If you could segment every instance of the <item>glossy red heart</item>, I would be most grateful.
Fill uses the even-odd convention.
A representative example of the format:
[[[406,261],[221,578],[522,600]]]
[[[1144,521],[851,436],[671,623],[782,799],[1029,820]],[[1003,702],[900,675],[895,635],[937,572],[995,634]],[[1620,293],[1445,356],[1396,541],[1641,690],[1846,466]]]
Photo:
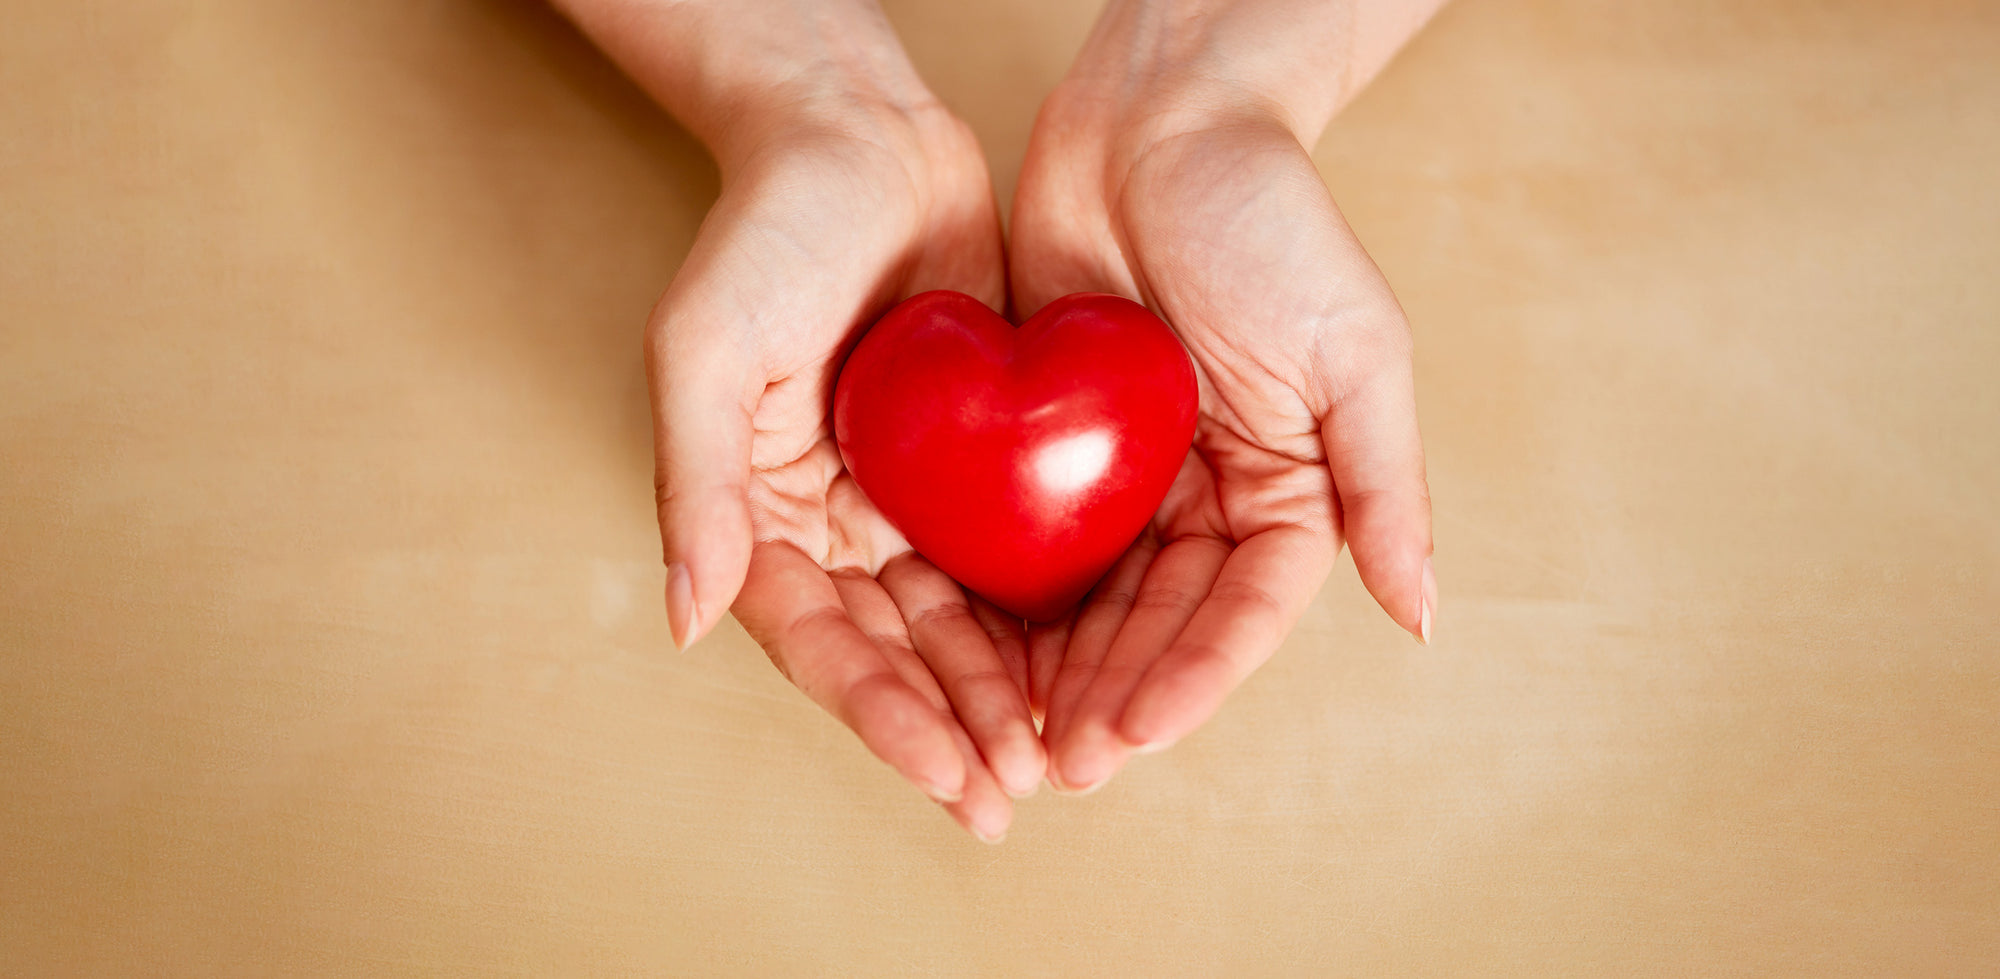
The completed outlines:
[[[978,301],[959,292],[935,291],[912,297],[891,310],[861,339],[843,367],[835,391],[834,428],[845,465],[863,492],[924,557],[964,585],[1024,620],[1046,621],[1064,614],[1108,569],[1151,520],[1187,456],[1194,431],[1198,390],[1191,362],[1172,330],[1143,306],[1112,295],[1076,294],[1052,302],[1017,329]]]

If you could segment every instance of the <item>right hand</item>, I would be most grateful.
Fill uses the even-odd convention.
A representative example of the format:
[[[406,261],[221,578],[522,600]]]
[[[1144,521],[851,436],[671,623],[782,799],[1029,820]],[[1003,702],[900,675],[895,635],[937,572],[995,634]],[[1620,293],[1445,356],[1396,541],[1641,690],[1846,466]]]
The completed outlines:
[[[658,514],[668,571],[666,601],[676,644],[684,647],[704,634],[728,607],[792,683],[853,729],[867,746],[983,839],[998,840],[1012,818],[1009,797],[1031,793],[1045,774],[1045,756],[1027,707],[1025,637],[1020,624],[974,596],[916,554],[853,484],[834,445],[828,411],[839,364],[859,332],[900,299],[934,288],[958,289],[998,308],[1006,298],[1001,233],[984,161],[968,128],[933,102],[912,107],[866,103],[813,108],[742,155],[724,160],[724,191],[648,325],[646,350],[654,413]]]
[[[940,287],[965,292],[997,308],[1006,294],[1001,232],[985,162],[969,129],[947,112],[921,82],[875,0],[557,0],[570,16],[712,151],[722,172],[722,193],[648,324],[646,351],[654,421],[658,515],[667,567],[666,604],[676,645],[694,643],[730,608],[785,676],[978,837],[997,841],[1012,818],[1010,796],[1031,793],[1045,774],[1047,760],[1026,704],[1025,631],[917,556],[847,477],[827,418],[838,367],[858,334],[901,298]]]

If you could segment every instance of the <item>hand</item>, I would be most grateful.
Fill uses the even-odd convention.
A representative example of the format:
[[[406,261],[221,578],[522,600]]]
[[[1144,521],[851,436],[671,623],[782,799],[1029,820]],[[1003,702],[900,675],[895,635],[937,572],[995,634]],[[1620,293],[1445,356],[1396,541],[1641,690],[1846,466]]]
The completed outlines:
[[[1024,629],[917,556],[846,476],[827,418],[837,366],[859,332],[899,299],[933,288],[957,289],[997,306],[1004,300],[1004,269],[996,208],[982,156],[970,131],[924,91],[873,5],[765,0],[727,4],[594,4],[577,1],[571,11],[710,144],[723,171],[723,192],[648,325],[646,349],[654,412],[659,517],[667,566],[666,602],[677,645],[703,636],[730,607],[790,681],[854,730],[866,745],[983,839],[998,840],[1011,820],[1010,795],[1027,795],[1043,778],[1046,758],[1027,707]],[[705,18],[700,24],[657,23],[679,17]]]
[[[1428,495],[1415,413],[1409,329],[1391,290],[1338,213],[1304,145],[1325,122],[1264,94],[1286,52],[1240,42],[1273,26],[1241,20],[1260,5],[1238,4],[1227,23],[1168,17],[1176,3],[1114,2],[1072,75],[1042,108],[1017,193],[1010,243],[1013,297],[1024,314],[1068,292],[1107,291],[1141,300],[1164,316],[1192,353],[1201,386],[1195,448],[1153,523],[1068,622],[1038,629],[1031,638],[1032,704],[1044,714],[1052,784],[1084,792],[1108,779],[1133,751],[1169,746],[1211,716],[1224,696],[1272,653],[1324,581],[1345,536],[1364,583],[1394,620],[1426,641],[1436,606]],[[1305,85],[1329,117],[1344,94]],[[1207,53],[1160,66],[1146,52],[1184,50]]]

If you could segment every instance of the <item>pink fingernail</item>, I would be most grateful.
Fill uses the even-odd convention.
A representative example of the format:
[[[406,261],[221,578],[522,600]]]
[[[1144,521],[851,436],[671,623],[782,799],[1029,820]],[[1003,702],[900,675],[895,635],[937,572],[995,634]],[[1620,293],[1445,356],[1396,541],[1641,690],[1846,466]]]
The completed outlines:
[[[1437,588],[1432,560],[1428,556],[1424,563],[1420,590],[1421,596],[1419,641],[1427,646],[1431,640],[1433,616],[1437,603]]]
[[[1001,779],[1003,791],[1012,799],[1023,799],[1034,795],[1039,787],[1046,771],[1046,762],[1039,771],[1035,771],[1031,777],[1024,777],[1027,773],[1027,769],[1010,766],[1008,777]]]
[[[1019,799],[1034,795],[1049,770],[1049,759],[1045,748],[1033,733],[1023,732],[1021,736],[1022,748],[1015,753],[1012,761],[1007,766],[1007,777],[1003,779],[1003,788],[1009,796]]]
[[[963,790],[953,791],[948,791],[938,784],[930,782],[922,782],[917,786],[929,797],[940,804],[949,804],[961,801],[963,797]]]
[[[1070,797],[1080,797],[1090,795],[1108,783],[1108,778],[1105,778],[1081,788],[1072,788],[1055,785],[1052,781],[1051,787],[1058,794]]]
[[[1076,796],[1086,795],[1101,787],[1109,779],[1110,771],[1095,771],[1091,769],[1108,767],[1103,765],[1087,766],[1082,774],[1085,777],[1076,777],[1074,761],[1068,770],[1058,772],[1052,765],[1050,773],[1061,777],[1051,779],[1051,787],[1060,794]]]
[[[1006,828],[1004,824],[996,829],[981,826],[977,820],[969,820],[968,830],[981,842],[991,845],[998,845],[1006,839]]]
[[[698,612],[693,593],[691,576],[685,564],[680,562],[669,564],[666,588],[666,598],[671,637],[678,651],[684,651],[690,643],[697,625]]]

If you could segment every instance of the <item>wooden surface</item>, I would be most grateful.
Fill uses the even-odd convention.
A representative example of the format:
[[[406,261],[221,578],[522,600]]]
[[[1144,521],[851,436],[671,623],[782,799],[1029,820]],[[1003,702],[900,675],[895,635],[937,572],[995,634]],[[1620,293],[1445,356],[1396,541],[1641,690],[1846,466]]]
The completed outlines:
[[[1442,14],[1318,148],[1328,181],[1410,309],[1438,517],[1439,640],[1420,650],[1375,610],[1345,562],[1286,646],[1201,732],[1085,799],[1030,799],[1003,847],[974,843],[784,682],[735,625],[675,656],[662,615],[637,329],[717,189],[706,157],[557,19],[528,2],[7,0],[0,40],[0,975],[1992,975],[2000,950],[2000,9],[1989,3],[1465,0]],[[1088,29],[1088,3],[898,0],[890,8],[927,76],[980,130],[1006,194],[1035,108]]]

